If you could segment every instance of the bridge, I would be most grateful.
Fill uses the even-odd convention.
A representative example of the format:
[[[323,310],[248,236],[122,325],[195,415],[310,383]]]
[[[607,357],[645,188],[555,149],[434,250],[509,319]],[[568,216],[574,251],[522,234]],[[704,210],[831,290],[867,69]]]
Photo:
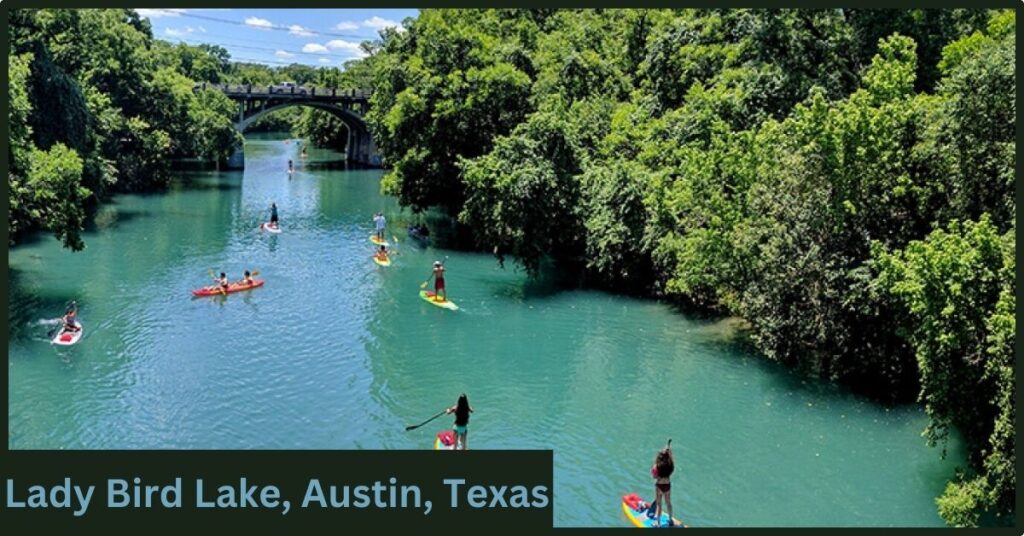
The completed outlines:
[[[346,159],[351,163],[368,166],[381,166],[381,160],[363,118],[369,109],[370,91],[361,90],[298,86],[291,84],[281,84],[268,86],[213,84],[201,83],[194,86],[194,91],[212,89],[221,91],[226,96],[239,104],[239,111],[234,123],[235,128],[244,133],[245,129],[262,116],[290,106],[305,106],[323,110],[339,118],[347,128]],[[228,160],[228,168],[237,169],[244,167],[244,150],[240,146]]]

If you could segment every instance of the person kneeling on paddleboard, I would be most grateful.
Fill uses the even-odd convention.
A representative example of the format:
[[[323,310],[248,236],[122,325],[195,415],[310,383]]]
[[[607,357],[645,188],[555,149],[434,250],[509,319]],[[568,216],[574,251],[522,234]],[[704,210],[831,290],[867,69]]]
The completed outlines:
[[[435,293],[434,297],[435,301],[447,301],[447,296],[445,286],[445,279],[444,275],[445,269],[441,261],[435,261],[433,269],[433,273],[435,285]]]
[[[670,478],[674,470],[674,459],[671,448],[671,439],[669,439],[666,447],[657,453],[651,473],[655,480],[655,497],[654,501],[655,507],[655,526],[657,527],[660,523],[663,507],[662,508],[663,501],[667,507],[669,527],[673,525],[673,511],[671,501],[671,487]]]
[[[272,202],[271,209],[270,223],[270,227],[277,229],[279,225],[278,220],[278,213],[277,209],[276,202]]]
[[[452,450],[457,450],[461,439],[462,450],[468,450],[468,423],[470,414],[474,411],[468,402],[468,396],[463,392],[459,397],[456,404],[446,410],[447,414],[455,413],[455,420],[453,428],[455,438]]]
[[[77,320],[77,303],[73,300],[68,307],[62,319],[64,323],[63,330],[69,332],[77,332],[79,329],[76,324]]]
[[[382,244],[379,248],[375,254],[376,258],[382,261],[388,261],[388,253],[386,249],[386,246]]]

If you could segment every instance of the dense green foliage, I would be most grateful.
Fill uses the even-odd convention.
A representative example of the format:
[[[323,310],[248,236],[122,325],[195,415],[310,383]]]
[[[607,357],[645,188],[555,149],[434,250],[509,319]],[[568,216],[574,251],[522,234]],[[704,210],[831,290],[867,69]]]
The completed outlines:
[[[212,160],[223,159],[239,140],[231,121],[235,108],[229,100],[217,91],[193,92],[194,80],[219,80],[228,66],[226,52],[215,47],[173,47],[153,39],[148,22],[129,9],[85,10],[18,10],[9,10],[11,36],[9,73],[10,86],[10,202],[9,223],[12,240],[25,230],[39,227],[53,232],[67,247],[78,250],[85,246],[81,238],[87,204],[112,192],[147,190],[167,184],[171,158],[194,157]]]
[[[953,480],[938,505],[949,524],[972,525],[983,512],[1006,514],[1014,496],[1013,376],[1014,318],[1015,17],[1013,11],[961,10],[592,10],[426,10],[402,32],[386,32],[372,59],[374,97],[368,123],[389,168],[382,187],[416,210],[439,206],[470,228],[479,248],[513,259],[533,275],[546,259],[589,284],[652,294],[748,319],[754,341],[770,357],[896,401],[919,395],[932,421],[925,435],[931,443],[942,441],[951,427],[959,428],[971,451],[971,468]]]

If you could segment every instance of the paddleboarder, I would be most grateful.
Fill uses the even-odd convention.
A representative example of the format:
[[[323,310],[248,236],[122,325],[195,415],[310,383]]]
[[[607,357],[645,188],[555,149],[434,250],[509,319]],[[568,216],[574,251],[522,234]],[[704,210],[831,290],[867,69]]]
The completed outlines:
[[[382,212],[377,212],[374,216],[373,220],[375,224],[375,232],[378,240],[383,242],[385,239],[384,237],[386,224],[386,220]]]
[[[278,218],[278,212],[276,202],[272,202],[271,209],[270,224],[269,226],[275,229],[279,227]]]
[[[62,318],[64,324],[63,327],[63,331],[70,332],[75,332],[79,331],[79,327],[77,325],[77,314],[78,310],[76,301],[72,301],[67,308],[63,317]]]
[[[468,425],[470,414],[474,411],[469,404],[467,394],[461,393],[455,405],[446,410],[446,414],[455,414],[455,418],[453,430],[455,437],[452,450],[458,450],[458,446],[461,440],[462,450],[468,450]]]
[[[434,301],[447,301],[447,296],[445,286],[445,277],[444,275],[445,269],[441,261],[435,261],[433,266],[434,288],[435,288],[434,295]]]
[[[655,480],[655,497],[654,502],[656,506],[654,526],[659,527],[663,508],[663,503],[667,507],[669,527],[673,526],[673,511],[671,501],[671,487],[670,478],[674,470],[674,459],[671,448],[671,439],[669,439],[665,447],[657,453],[651,473]]]

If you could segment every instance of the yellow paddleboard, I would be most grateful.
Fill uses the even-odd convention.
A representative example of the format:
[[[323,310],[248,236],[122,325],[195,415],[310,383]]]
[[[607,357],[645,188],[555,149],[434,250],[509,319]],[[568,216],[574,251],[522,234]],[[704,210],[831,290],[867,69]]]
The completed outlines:
[[[381,259],[377,256],[375,254],[372,258],[375,263],[381,266],[387,267],[391,265],[391,260],[389,257],[384,259],[384,260]]]
[[[390,245],[387,241],[379,239],[375,234],[369,236],[371,242],[379,246],[379,245],[390,246]]]
[[[450,300],[445,299],[443,300],[437,298],[433,291],[421,290],[419,294],[422,299],[436,306],[451,310],[458,310],[458,306]]]

